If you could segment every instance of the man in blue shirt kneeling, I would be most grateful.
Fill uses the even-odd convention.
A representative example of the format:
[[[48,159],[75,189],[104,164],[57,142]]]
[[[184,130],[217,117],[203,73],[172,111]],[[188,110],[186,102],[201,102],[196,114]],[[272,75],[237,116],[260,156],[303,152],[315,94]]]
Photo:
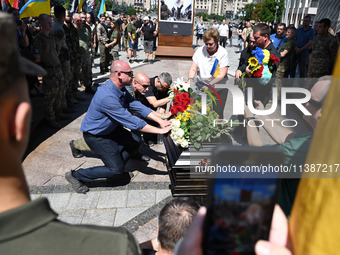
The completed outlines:
[[[133,77],[133,72],[128,64],[122,61],[118,60],[112,63],[110,77],[103,85],[99,86],[97,91],[93,98],[83,121],[80,129],[86,142],[91,149],[103,162],[106,166],[99,166],[67,172],[65,176],[66,179],[78,193],[85,193],[90,189],[83,183],[99,178],[106,178],[112,181],[121,181],[130,180],[129,173],[124,172],[125,164],[130,157],[137,158],[141,158],[139,151],[139,147],[141,142],[139,137],[127,129],[140,131],[149,133],[164,134],[171,130],[171,123],[163,119],[150,109],[139,102],[129,93],[125,87],[131,84]],[[160,128],[155,127],[148,124],[143,120],[131,114],[130,110],[142,117],[155,121],[160,125]]]

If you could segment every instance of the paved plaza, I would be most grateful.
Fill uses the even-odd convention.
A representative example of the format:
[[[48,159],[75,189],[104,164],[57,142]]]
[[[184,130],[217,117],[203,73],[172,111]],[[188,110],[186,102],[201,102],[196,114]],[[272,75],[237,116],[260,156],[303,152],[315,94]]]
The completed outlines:
[[[130,160],[126,170],[134,173],[134,177],[128,185],[113,187],[109,186],[103,181],[90,183],[90,191],[86,194],[79,194],[74,192],[64,177],[65,173],[71,170],[101,165],[103,163],[94,155],[87,154],[84,158],[73,158],[70,150],[69,141],[82,138],[82,134],[79,129],[91,99],[91,95],[80,92],[84,99],[80,101],[72,120],[62,122],[63,128],[57,131],[51,130],[42,124],[32,134],[29,152],[23,163],[32,199],[44,196],[48,198],[53,209],[58,213],[61,220],[74,224],[96,224],[108,226],[124,226],[135,234],[140,243],[156,236],[157,226],[157,216],[160,210],[171,198],[171,193],[169,189],[170,180],[164,163],[165,151],[163,143],[149,148],[145,147],[142,152],[152,157],[149,162]],[[158,60],[153,64],[142,63],[144,53],[140,47],[138,55],[139,62],[131,64],[134,73],[145,72],[149,77],[153,77],[163,72],[169,72],[175,81],[179,76],[187,79],[191,61],[183,60]],[[236,47],[231,48],[227,47],[230,60],[229,77],[233,76],[238,65],[239,54],[235,53]],[[107,79],[109,74],[99,75],[99,60],[97,56],[93,69],[94,81],[101,83]],[[121,52],[120,60],[127,61],[125,53]],[[268,143],[274,143],[268,138]],[[305,129],[304,125],[301,130]]]

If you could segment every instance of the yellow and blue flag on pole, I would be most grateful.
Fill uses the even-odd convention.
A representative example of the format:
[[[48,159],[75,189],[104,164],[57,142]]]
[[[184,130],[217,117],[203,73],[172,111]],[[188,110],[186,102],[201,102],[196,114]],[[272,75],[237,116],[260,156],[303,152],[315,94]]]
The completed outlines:
[[[100,15],[106,12],[105,0],[102,0],[101,3],[99,12],[97,17],[100,18]]]
[[[32,17],[36,17],[40,15],[41,14],[46,14],[50,15],[51,13],[51,11],[50,0],[30,0],[21,8],[20,13],[20,18]]]
[[[78,13],[81,13],[82,12],[82,8],[83,6],[84,0],[79,0],[78,3]]]
[[[220,68],[218,59],[215,59],[212,69],[210,73],[210,75],[216,78],[219,74],[220,72]]]

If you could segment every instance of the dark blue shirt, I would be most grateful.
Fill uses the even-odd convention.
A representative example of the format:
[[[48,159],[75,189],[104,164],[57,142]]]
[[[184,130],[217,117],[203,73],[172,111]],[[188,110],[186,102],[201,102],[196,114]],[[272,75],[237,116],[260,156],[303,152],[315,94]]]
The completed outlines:
[[[83,132],[87,132],[94,135],[108,135],[120,124],[132,130],[139,130],[146,126],[147,123],[143,120],[131,114],[128,110],[131,110],[136,113],[145,118],[153,111],[149,108],[148,108],[132,97],[125,87],[120,91],[110,78],[109,80],[99,87],[93,98],[83,121],[80,130]]]
[[[305,46],[309,41],[309,40],[313,40],[315,35],[315,30],[310,27],[306,30],[303,29],[303,27],[299,28],[298,28],[295,36],[296,40],[296,46],[297,48],[301,48]],[[302,54],[300,55],[307,55],[308,53],[308,49],[306,49],[300,53]]]
[[[286,36],[284,35],[279,38],[276,33],[270,36],[270,40],[271,40],[274,46],[277,50],[278,51],[280,50],[282,46],[287,40]],[[279,48],[276,47],[280,46],[279,47]]]

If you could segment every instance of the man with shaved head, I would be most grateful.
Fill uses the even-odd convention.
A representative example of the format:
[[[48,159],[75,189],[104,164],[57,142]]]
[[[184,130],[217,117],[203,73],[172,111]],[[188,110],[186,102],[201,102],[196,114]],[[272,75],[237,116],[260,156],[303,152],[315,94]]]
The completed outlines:
[[[148,107],[150,105],[148,101],[145,96],[145,94],[150,88],[150,80],[148,76],[144,73],[140,72],[135,75],[133,80],[132,82],[133,88],[133,92],[130,93],[139,101],[144,105]],[[76,140],[71,140],[70,145],[73,157],[78,158],[82,157],[85,155],[81,152],[88,152],[93,153],[92,151],[83,139],[80,139]],[[171,115],[171,112],[167,112],[169,113],[164,114],[164,119],[168,119]],[[163,114],[159,112],[154,112],[155,114],[161,118],[163,118]]]
[[[118,60],[112,63],[110,77],[103,85],[99,86],[97,91],[92,100],[81,126],[81,131],[86,142],[93,152],[102,160],[105,165],[91,168],[74,170],[66,173],[65,177],[71,184],[77,193],[85,193],[90,189],[83,183],[99,178],[106,178],[110,181],[130,181],[130,175],[125,172],[125,164],[130,156],[136,158],[142,158],[139,152],[140,138],[127,129],[151,133],[164,134],[171,130],[171,126],[169,121],[164,120],[151,110],[138,101],[129,93],[125,87],[131,84],[133,77],[133,72],[128,63]],[[136,116],[132,115],[130,111],[132,111],[140,116],[157,122],[161,127],[159,128],[149,125],[143,120]],[[122,148],[125,150],[121,153]]]

